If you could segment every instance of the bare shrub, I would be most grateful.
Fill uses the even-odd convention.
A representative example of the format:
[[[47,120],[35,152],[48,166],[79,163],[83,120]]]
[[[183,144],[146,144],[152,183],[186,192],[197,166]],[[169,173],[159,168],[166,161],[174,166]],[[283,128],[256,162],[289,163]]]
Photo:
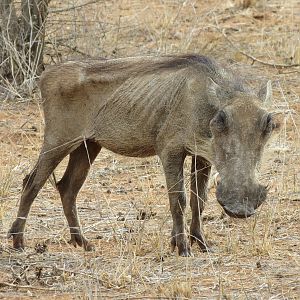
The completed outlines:
[[[1,19],[0,28],[0,58],[1,62],[0,79],[1,84],[4,90],[15,96],[19,96],[18,91],[22,91],[31,92],[35,85],[35,79],[43,70],[43,52],[44,46],[45,24],[47,13],[47,6],[51,0],[22,0],[19,7],[17,1],[7,0],[3,0],[0,6],[0,15]]]

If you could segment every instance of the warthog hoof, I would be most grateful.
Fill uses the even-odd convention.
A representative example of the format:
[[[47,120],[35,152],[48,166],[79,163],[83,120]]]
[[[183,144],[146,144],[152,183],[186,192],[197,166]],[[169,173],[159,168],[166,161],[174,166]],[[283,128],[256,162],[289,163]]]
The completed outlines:
[[[77,234],[73,233],[72,232],[70,241],[67,243],[74,245],[72,246],[77,247],[77,245],[84,248],[85,251],[93,251],[95,248],[93,244],[86,239],[83,235],[76,233]]]
[[[189,257],[193,256],[192,254],[190,245],[188,240],[185,234],[179,234],[181,235],[173,236],[172,235],[171,244],[171,248],[173,252],[177,246],[178,249],[178,255],[184,257]]]
[[[13,248],[17,250],[24,250],[25,247],[24,242],[24,238],[22,233],[16,233],[16,231],[12,228],[11,228],[8,233],[7,237],[10,238],[12,237],[13,239]]]
[[[191,231],[190,238],[191,244],[192,246],[195,242],[199,246],[202,252],[212,252],[211,248],[202,236],[202,234],[198,232],[197,232],[192,233]]]

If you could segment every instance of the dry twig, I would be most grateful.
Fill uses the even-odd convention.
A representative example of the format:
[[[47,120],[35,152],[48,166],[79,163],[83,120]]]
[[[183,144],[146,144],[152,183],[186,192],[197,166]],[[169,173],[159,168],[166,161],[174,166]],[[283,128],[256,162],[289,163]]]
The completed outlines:
[[[37,286],[27,285],[21,285],[13,284],[5,282],[0,282],[0,287],[12,287],[20,289],[28,289],[26,290],[31,289],[36,290],[53,291],[57,290],[52,288],[35,287]]]
[[[236,46],[233,42],[226,34],[224,28],[222,31],[217,25],[218,30],[223,36],[230,44],[230,45],[240,53],[248,58],[252,59],[253,62],[257,62],[264,65],[269,66],[271,66],[277,68],[282,68],[299,67],[300,65],[300,64],[283,64],[268,62],[261,60],[247,53]]]
[[[49,10],[49,13],[59,13],[68,11],[84,7],[85,6],[100,2],[103,0],[93,0],[88,2],[87,2],[80,5],[75,6],[74,4],[72,7],[63,8],[61,9],[57,9]]]

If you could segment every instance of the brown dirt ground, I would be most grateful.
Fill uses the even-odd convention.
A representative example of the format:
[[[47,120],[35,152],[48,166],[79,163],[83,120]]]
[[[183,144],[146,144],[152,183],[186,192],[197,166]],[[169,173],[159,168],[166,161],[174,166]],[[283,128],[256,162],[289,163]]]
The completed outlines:
[[[299,67],[282,68],[264,65],[244,55],[241,50],[267,63],[296,64],[300,62],[299,26],[300,22],[300,1],[248,1],[251,5],[243,8],[240,4],[247,1],[183,1],[103,1],[82,8],[59,13],[54,11],[66,7],[66,2],[52,1],[47,30],[49,34],[46,55],[49,61],[58,61],[62,57],[80,56],[79,52],[105,57],[186,52],[208,54],[232,65],[255,86],[267,77],[274,81],[274,102],[272,108],[281,124],[269,145],[264,158],[260,178],[271,187],[268,200],[254,217],[244,220],[234,220],[224,215],[215,200],[213,185],[211,188],[203,219],[206,236],[213,245],[214,253],[201,253],[194,245],[192,258],[181,258],[170,251],[169,242],[171,223],[162,168],[157,158],[137,159],[122,157],[105,150],[100,153],[78,198],[78,209],[85,235],[96,245],[96,251],[87,253],[68,244],[69,235],[58,194],[49,180],[34,202],[26,229],[26,250],[20,254],[11,248],[11,241],[6,239],[6,234],[16,213],[23,178],[34,164],[42,141],[43,131],[42,114],[38,95],[15,101],[1,100],[0,121],[1,152],[0,167],[0,298],[13,299],[38,297],[42,299],[235,299],[300,299],[300,171],[299,148],[300,108]],[[64,160],[56,170],[56,178],[60,177],[66,165]],[[147,213],[144,221],[137,218],[141,212]],[[186,219],[190,222],[190,212]]]

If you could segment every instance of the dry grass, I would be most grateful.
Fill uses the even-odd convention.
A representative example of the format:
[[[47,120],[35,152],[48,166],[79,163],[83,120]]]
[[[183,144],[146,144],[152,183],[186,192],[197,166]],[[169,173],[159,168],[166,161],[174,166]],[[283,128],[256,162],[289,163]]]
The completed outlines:
[[[1,102],[0,119],[1,134],[0,186],[0,298],[38,297],[48,299],[166,299],[300,299],[300,236],[300,154],[299,131],[300,125],[299,68],[274,68],[254,62],[239,51],[243,51],[263,61],[280,64],[299,63],[299,38],[300,4],[297,0],[243,1],[183,1],[102,1],[76,9],[56,13],[53,11],[67,7],[65,2],[53,0],[48,23],[47,52],[48,62],[85,54],[99,56],[119,56],[181,52],[205,53],[229,62],[255,85],[265,78],[271,78],[274,83],[274,103],[272,109],[277,112],[282,125],[268,146],[262,166],[261,180],[270,185],[270,196],[255,217],[245,220],[233,220],[224,215],[215,200],[214,187],[211,188],[204,216],[204,227],[208,240],[213,243],[214,253],[204,254],[194,247],[194,257],[186,259],[170,252],[169,241],[171,222],[163,173],[157,158],[131,159],[119,156],[104,150],[98,157],[78,198],[78,207],[85,235],[96,244],[96,252],[88,253],[68,245],[69,233],[58,195],[49,181],[35,201],[27,225],[26,236],[27,250],[21,254],[13,251],[5,235],[15,215],[21,190],[21,181],[37,158],[43,132],[43,123],[37,95],[31,102],[14,103],[7,101]],[[56,171],[57,177],[61,176],[66,164],[64,160]],[[80,1],[68,1],[69,6],[85,3]],[[235,44],[231,45],[222,32]],[[187,222],[191,214],[187,211]],[[141,212],[146,218],[140,218]]]

